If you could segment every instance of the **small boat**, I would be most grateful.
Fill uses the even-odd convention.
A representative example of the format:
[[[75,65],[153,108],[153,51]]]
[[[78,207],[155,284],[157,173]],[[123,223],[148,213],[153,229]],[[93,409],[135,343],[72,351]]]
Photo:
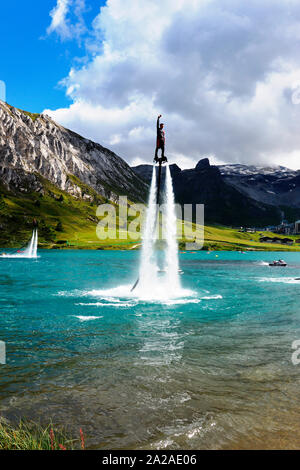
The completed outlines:
[[[278,266],[283,267],[287,266],[287,263],[283,260],[279,259],[281,260],[276,260],[278,261],[275,260],[271,263],[269,263],[269,266]]]

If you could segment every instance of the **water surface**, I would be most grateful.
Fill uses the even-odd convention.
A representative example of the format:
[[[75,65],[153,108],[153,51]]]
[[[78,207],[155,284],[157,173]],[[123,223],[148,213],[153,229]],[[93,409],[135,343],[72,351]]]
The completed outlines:
[[[7,342],[7,366],[0,366],[0,410],[2,415],[14,420],[23,415],[44,422],[64,423],[75,434],[83,427],[90,447],[115,449],[138,448],[156,449],[263,448],[299,448],[300,366],[293,366],[291,359],[293,341],[300,338],[300,280],[300,253],[273,253],[201,252],[180,254],[181,281],[184,290],[178,298],[158,300],[140,299],[129,294],[129,287],[136,281],[139,253],[126,251],[41,251],[38,260],[0,259],[0,339]],[[270,268],[267,263],[275,257],[284,259],[289,263],[287,268]]]

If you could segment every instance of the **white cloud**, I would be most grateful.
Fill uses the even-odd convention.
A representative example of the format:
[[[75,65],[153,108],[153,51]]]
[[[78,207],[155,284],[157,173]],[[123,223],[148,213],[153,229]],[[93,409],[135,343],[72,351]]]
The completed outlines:
[[[85,0],[57,0],[57,4],[50,13],[51,18],[52,18],[50,26],[47,29],[47,33],[50,34],[56,32],[61,39],[63,40],[75,38],[79,38],[84,31],[85,31],[85,27],[83,19],[82,14],[85,9]],[[75,22],[73,23],[70,18],[70,14],[74,14]]]
[[[156,115],[162,112],[167,134],[167,154],[182,167],[192,166],[203,156],[211,155],[213,161],[267,164],[280,164],[299,168],[300,152],[300,106],[295,99],[300,78],[300,3],[296,0],[253,0],[247,3],[236,0],[163,0],[108,0],[94,21],[92,35],[94,42],[89,41],[89,50],[99,51],[84,66],[71,70],[69,76],[63,80],[68,96],[74,101],[68,108],[45,111],[62,124],[110,148],[131,162],[150,162],[154,155]]]
[[[50,25],[47,30],[47,33],[50,34],[55,31],[64,38],[69,36],[69,29],[66,20],[67,14],[69,10],[70,4],[70,0],[57,0],[57,4],[54,8],[50,13],[52,20]]]

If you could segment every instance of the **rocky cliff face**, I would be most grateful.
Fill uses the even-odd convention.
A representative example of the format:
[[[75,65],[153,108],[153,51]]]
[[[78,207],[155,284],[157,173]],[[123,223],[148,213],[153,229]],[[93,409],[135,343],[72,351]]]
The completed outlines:
[[[146,201],[148,186],[128,165],[125,161],[112,152],[98,144],[86,139],[54,122],[51,118],[45,115],[31,114],[20,110],[0,101],[0,182],[10,190],[24,192],[43,191],[41,175],[52,183],[76,197],[81,197],[87,199],[92,197],[84,189],[84,185],[88,185],[100,195],[115,201],[118,195],[127,195],[131,201]]]

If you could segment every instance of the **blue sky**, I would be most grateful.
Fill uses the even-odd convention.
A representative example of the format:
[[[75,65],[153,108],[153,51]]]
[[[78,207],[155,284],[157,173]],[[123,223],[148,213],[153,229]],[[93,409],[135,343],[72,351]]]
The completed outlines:
[[[6,82],[6,98],[8,103],[25,110],[36,112],[41,112],[46,108],[56,109],[70,104],[70,99],[66,97],[65,89],[57,84],[68,74],[70,69],[77,57],[81,57],[86,55],[84,44],[80,45],[77,41],[72,39],[62,41],[56,34],[47,34],[47,29],[51,22],[50,13],[56,5],[56,0],[10,0],[1,3],[0,14],[0,55],[1,59],[0,66],[0,79]],[[84,18],[88,26],[99,11],[100,7],[104,2],[90,0]]]

